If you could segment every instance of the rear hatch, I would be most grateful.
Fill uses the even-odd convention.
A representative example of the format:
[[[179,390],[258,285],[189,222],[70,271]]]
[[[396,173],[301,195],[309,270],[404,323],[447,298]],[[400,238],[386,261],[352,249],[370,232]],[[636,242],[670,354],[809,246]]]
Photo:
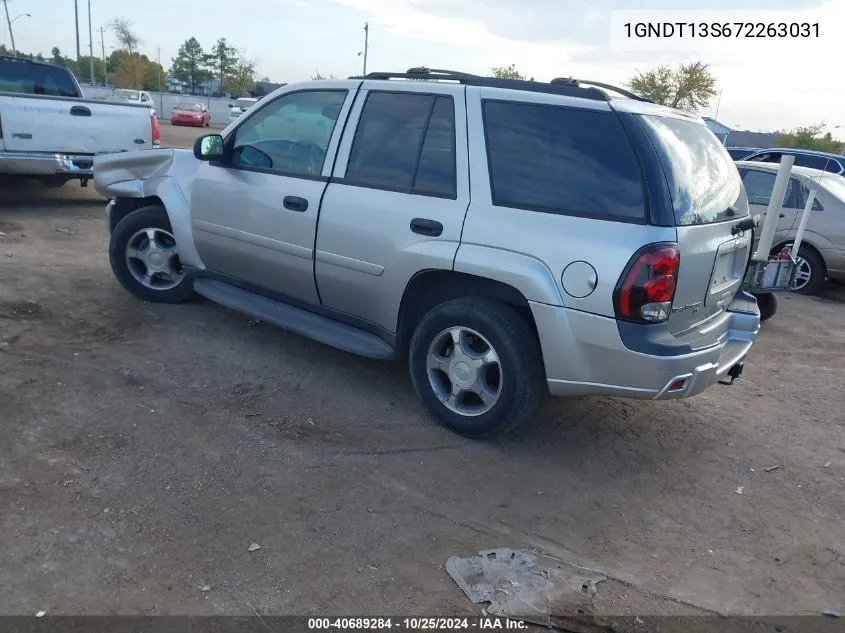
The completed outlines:
[[[725,312],[741,286],[751,247],[751,233],[735,234],[734,226],[749,215],[747,198],[738,172],[729,154],[713,133],[699,120],[647,114],[638,116],[658,152],[672,199],[680,256],[676,291],[671,314],[666,327],[676,337],[685,339],[696,348],[714,344],[723,335],[723,329],[716,326],[719,316]]]

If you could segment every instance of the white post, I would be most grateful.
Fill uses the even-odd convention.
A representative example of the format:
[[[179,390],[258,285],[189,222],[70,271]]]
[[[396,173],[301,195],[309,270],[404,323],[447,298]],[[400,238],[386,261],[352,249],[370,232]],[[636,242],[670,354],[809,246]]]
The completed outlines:
[[[753,260],[763,262],[768,261],[787,188],[791,171],[794,161],[794,156],[788,155],[782,155],[779,167],[758,243],[757,249],[753,256]]]
[[[808,196],[808,199],[803,212],[796,235],[791,252],[792,259],[796,259],[799,250],[812,208],[815,199],[816,191],[815,189],[811,189]]]

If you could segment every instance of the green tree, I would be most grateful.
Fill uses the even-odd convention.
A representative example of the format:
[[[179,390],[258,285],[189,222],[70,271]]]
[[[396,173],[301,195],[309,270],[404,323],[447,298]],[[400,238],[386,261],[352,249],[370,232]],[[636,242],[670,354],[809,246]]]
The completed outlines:
[[[671,107],[694,111],[707,106],[716,93],[715,87],[716,81],[706,64],[699,61],[688,64],[681,64],[676,71],[664,64],[644,73],[639,72],[626,84],[632,91],[657,103]]]
[[[191,93],[195,92],[198,86],[213,76],[207,68],[209,60],[209,56],[204,51],[200,43],[195,37],[191,37],[180,46],[171,68],[171,73],[174,77],[187,84]]]
[[[229,44],[225,38],[220,38],[213,47],[209,57],[211,64],[220,83],[220,90],[222,91],[226,78],[232,74],[238,61],[238,53],[235,47]]]
[[[525,80],[528,78],[515,68],[515,64],[511,64],[506,67],[493,67],[491,70],[493,78],[494,77],[502,79],[508,79]]]
[[[841,153],[843,148],[843,142],[833,139],[831,133],[822,134],[825,124],[821,123],[815,125],[796,128],[790,131],[781,131],[776,142],[776,146],[783,147],[806,149],[826,152],[831,153]]]
[[[241,51],[231,74],[226,81],[225,90],[229,92],[234,96],[244,96],[251,93],[255,87],[256,62],[246,57],[245,52]]]

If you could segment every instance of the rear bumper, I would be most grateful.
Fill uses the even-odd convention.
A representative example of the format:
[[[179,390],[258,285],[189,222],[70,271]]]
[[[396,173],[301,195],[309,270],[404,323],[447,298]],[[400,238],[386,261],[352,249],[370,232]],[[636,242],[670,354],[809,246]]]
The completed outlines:
[[[24,152],[0,152],[0,173],[30,176],[44,176],[65,175],[73,177],[88,178],[93,177],[93,156],[87,155],[71,155],[58,153]]]
[[[201,128],[204,124],[204,119],[182,118],[177,117],[171,119],[171,124],[180,125],[200,126]]]
[[[637,352],[627,348],[621,340],[615,319],[543,304],[530,303],[541,341],[548,386],[551,393],[558,396],[605,395],[651,399],[677,399],[696,395],[725,377],[733,366],[743,361],[759,332],[759,314],[748,312],[727,312],[720,317],[719,328],[722,333],[717,343],[704,348],[677,355],[659,355]],[[675,381],[684,381],[680,388],[672,388]]]

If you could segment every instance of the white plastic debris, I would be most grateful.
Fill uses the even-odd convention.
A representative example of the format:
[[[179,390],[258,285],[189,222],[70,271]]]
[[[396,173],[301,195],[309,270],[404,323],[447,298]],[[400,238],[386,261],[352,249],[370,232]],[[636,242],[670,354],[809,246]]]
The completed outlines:
[[[743,495],[744,493],[744,488],[743,486],[739,486],[736,490],[736,494]]]
[[[36,613],[35,617],[40,618],[46,615],[46,611],[41,610]]]
[[[257,543],[253,543],[249,546],[248,551],[250,552],[254,552],[261,549],[261,546]]]

